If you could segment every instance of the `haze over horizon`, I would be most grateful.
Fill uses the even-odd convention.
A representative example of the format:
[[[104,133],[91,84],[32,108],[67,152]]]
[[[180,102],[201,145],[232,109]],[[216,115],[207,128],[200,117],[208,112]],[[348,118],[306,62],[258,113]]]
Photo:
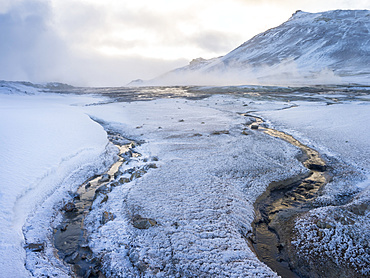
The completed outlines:
[[[308,12],[318,12],[336,9],[370,9],[370,2],[366,0],[317,1],[267,0],[260,1],[252,0],[180,1],[158,0],[119,1],[109,0],[103,2],[96,0],[0,0],[0,27],[1,31],[0,58],[1,63],[0,80],[13,80],[37,82],[61,82],[79,86],[122,86],[134,79],[150,79],[177,67],[185,66],[191,60],[198,57],[209,58],[224,55],[258,33],[277,26],[284,22],[298,9]]]

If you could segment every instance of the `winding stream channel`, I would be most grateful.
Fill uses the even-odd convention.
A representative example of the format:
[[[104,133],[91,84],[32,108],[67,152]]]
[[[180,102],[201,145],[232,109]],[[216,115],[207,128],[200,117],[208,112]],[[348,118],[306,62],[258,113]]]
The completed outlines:
[[[299,148],[302,152],[298,159],[310,171],[283,181],[271,183],[263,194],[259,196],[254,205],[256,217],[252,225],[253,233],[249,239],[258,258],[283,277],[299,277],[291,264],[292,258],[290,243],[295,217],[311,208],[310,203],[317,194],[318,190],[328,182],[330,178],[325,161],[320,156],[318,152],[303,144],[290,135],[264,126],[262,118],[250,115],[245,113],[244,116],[254,119],[254,123],[248,126],[252,129],[258,130],[274,137],[282,139]],[[77,277],[105,277],[101,271],[101,261],[94,256],[88,245],[88,240],[84,226],[84,220],[98,194],[103,194],[102,203],[108,200],[108,194],[113,187],[123,183],[129,182],[145,173],[145,169],[130,169],[131,178],[126,179],[118,178],[122,173],[118,172],[122,164],[129,161],[131,157],[140,156],[132,150],[136,143],[118,144],[112,139],[121,135],[108,133],[108,137],[119,149],[119,160],[105,173],[90,179],[80,186],[72,201],[63,206],[63,220],[54,233],[54,243],[56,250],[56,255],[71,267]],[[102,225],[113,219],[113,215],[105,211],[99,221]]]
[[[249,128],[283,140],[301,149],[300,155],[296,157],[308,171],[304,173],[283,181],[271,182],[264,193],[258,197],[254,204],[255,218],[252,224],[253,232],[246,238],[259,259],[284,278],[289,277],[306,277],[300,270],[300,266],[296,259],[295,250],[291,243],[294,234],[294,223],[297,218],[313,208],[312,202],[317,197],[320,190],[330,181],[332,169],[328,169],[326,163],[317,151],[303,144],[290,135],[274,129],[266,127],[262,118],[252,115],[255,111],[248,111],[244,116],[255,119]],[[130,181],[143,175],[148,168],[130,167],[123,178],[120,171],[121,165],[137,155],[134,150],[135,142],[129,143],[124,137],[121,144],[113,140],[120,134],[111,134],[107,131],[109,140],[119,148],[119,159],[106,173],[91,178],[83,183],[72,197],[70,202],[63,205],[63,219],[59,226],[54,230],[53,239],[55,256],[71,268],[74,273],[73,277],[105,277],[101,269],[102,262],[96,256],[89,247],[88,236],[84,226],[85,217],[89,214],[94,200],[102,203],[108,201],[108,193],[116,186]],[[202,99],[220,93],[234,92],[235,88],[224,87],[224,92],[220,89],[174,88],[166,88],[155,91],[148,89],[124,89],[120,88],[113,92],[107,89],[105,93],[101,93],[101,89],[85,89],[87,93],[98,93],[113,98],[103,103],[120,101],[124,102],[162,98],[180,97],[195,100]],[[275,88],[276,92],[271,88],[263,88],[262,98],[277,100],[275,93],[282,93],[283,100],[326,101],[328,106],[338,102],[337,96],[328,97],[322,96],[321,92],[336,91],[331,88],[324,89],[320,88],[303,88],[302,91],[308,93],[283,96],[291,92],[300,91],[296,89],[287,89]],[[369,101],[368,94],[368,89],[359,92],[355,89],[345,96],[339,99]],[[95,220],[103,225],[115,217],[109,212],[104,211],[100,218]],[[242,96],[246,95],[254,100],[254,88],[245,88],[234,94]],[[32,243],[25,247],[34,252],[42,252],[45,244]],[[142,219],[145,225],[156,225],[153,219]],[[79,93],[81,89],[76,87],[75,91],[68,92],[62,91],[62,93]]]
[[[84,226],[84,219],[91,209],[93,203],[99,194],[103,195],[102,203],[108,200],[108,193],[116,186],[128,182],[140,176],[146,170],[133,168],[126,171],[132,176],[129,178],[118,178],[121,175],[120,168],[123,163],[129,162],[131,158],[141,156],[132,150],[137,143],[133,142],[123,144],[117,143],[120,141],[130,141],[117,134],[108,134],[108,138],[119,150],[118,154],[119,158],[110,168],[106,173],[94,177],[84,182],[78,189],[72,201],[64,205],[63,209],[64,213],[62,222],[54,231],[54,245],[56,249],[56,256],[69,265],[77,277],[81,277],[92,278],[96,277],[103,278],[104,274],[100,271],[101,263],[99,259],[93,256],[93,252],[88,245],[88,238]],[[114,218],[113,214],[105,211],[102,216],[98,221],[103,225]]]
[[[310,170],[307,174],[302,174],[282,181],[270,183],[266,191],[258,197],[254,205],[256,217],[252,225],[253,229],[253,235],[249,238],[259,259],[265,263],[282,277],[299,277],[296,272],[291,263],[293,259],[290,241],[292,237],[292,232],[294,225],[294,220],[298,215],[307,211],[311,208],[310,203],[315,197],[319,189],[329,182],[331,176],[326,172],[327,168],[326,164],[317,151],[303,144],[289,134],[269,128],[264,127],[262,118],[246,114],[244,115],[256,120],[250,126],[251,129],[259,130],[271,136],[282,139],[299,148],[303,153],[297,158],[306,168]]]

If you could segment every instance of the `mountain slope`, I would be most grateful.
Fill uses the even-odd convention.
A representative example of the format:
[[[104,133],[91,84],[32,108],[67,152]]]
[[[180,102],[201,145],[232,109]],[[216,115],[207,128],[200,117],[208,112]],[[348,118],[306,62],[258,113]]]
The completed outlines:
[[[194,60],[188,65],[165,74],[151,81],[152,84],[175,85],[187,84],[198,85],[230,85],[255,83],[256,84],[283,84],[287,85],[301,83],[309,84],[338,83],[353,83],[370,84],[370,10],[337,10],[320,13],[309,13],[298,11],[287,21],[278,27],[270,29],[254,37],[224,56],[208,60],[199,58]]]

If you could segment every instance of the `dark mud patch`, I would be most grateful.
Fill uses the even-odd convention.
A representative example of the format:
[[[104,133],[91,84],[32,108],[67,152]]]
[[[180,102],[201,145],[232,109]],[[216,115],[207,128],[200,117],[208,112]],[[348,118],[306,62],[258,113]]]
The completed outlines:
[[[292,262],[291,247],[291,241],[294,222],[297,216],[312,209],[312,202],[321,188],[330,181],[330,176],[327,172],[326,162],[321,157],[317,151],[303,144],[289,134],[265,127],[261,118],[256,117],[249,115],[244,116],[254,117],[254,123],[250,124],[250,128],[261,131],[271,136],[282,139],[301,149],[301,155],[297,157],[302,164],[310,171],[306,174],[301,174],[286,180],[271,183],[263,194],[259,196],[254,205],[256,217],[252,225],[253,229],[253,235],[250,239],[258,258],[283,277],[299,277],[299,267],[296,262]]]

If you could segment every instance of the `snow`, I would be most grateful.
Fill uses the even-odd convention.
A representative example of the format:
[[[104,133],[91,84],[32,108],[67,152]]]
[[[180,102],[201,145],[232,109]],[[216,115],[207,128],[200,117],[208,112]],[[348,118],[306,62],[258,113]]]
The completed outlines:
[[[348,160],[355,164],[360,168],[370,171],[369,167],[370,163],[370,148],[369,141],[370,131],[368,128],[370,120],[370,103],[367,101],[344,101],[336,104],[328,105],[324,102],[294,102],[298,107],[293,108],[280,111],[270,111],[260,112],[259,114],[268,119],[279,129],[283,129],[308,143],[310,140],[315,142],[314,146],[319,147],[322,152],[326,153],[330,152],[333,155],[339,156]],[[341,97],[339,95],[330,95],[331,98]]]
[[[245,118],[228,109],[243,111],[243,100],[219,96],[199,101],[165,99],[143,102],[109,104],[100,106],[90,106],[85,109],[93,117],[102,120],[112,128],[129,134],[147,142],[136,149],[143,155],[143,159],[154,155],[159,158],[159,169],[152,169],[141,178],[124,186],[114,188],[107,202],[100,204],[100,198],[96,200],[93,210],[86,220],[91,234],[90,245],[95,253],[102,257],[106,272],[118,277],[139,276],[138,268],[150,276],[156,273],[158,277],[164,277],[181,275],[200,277],[206,275],[239,277],[248,273],[249,277],[277,276],[257,259],[244,237],[251,231],[251,223],[254,217],[253,202],[271,181],[285,178],[305,170],[294,158],[298,150],[285,142],[267,136],[261,133],[251,131],[251,135],[243,135]],[[138,230],[132,226],[132,217],[137,214],[156,220],[159,224],[147,230]],[[116,218],[103,226],[94,220],[100,218],[104,210],[114,214]],[[228,131],[229,134],[215,135],[215,131]]]
[[[104,168],[104,161],[112,159],[106,154],[107,139],[106,134],[101,126],[91,121],[88,116],[76,108],[68,105],[75,100],[61,97],[41,94],[34,95],[14,94],[7,94],[10,88],[2,88],[0,94],[0,131],[1,160],[0,173],[1,178],[0,197],[1,216],[0,221],[0,264],[3,277],[28,277],[29,273],[24,267],[26,251],[23,247],[24,241],[22,230],[27,218],[49,199],[55,203],[61,200],[64,196],[58,189],[72,190],[81,182],[82,176],[74,180],[70,178],[72,172],[88,166],[94,166],[98,169]],[[45,205],[37,223],[33,223],[33,228],[40,238],[50,228],[49,220],[52,216],[53,210]],[[25,87],[34,94],[38,92],[32,88]]]
[[[160,169],[154,169],[140,179],[112,191],[107,202],[101,206],[98,200],[87,220],[90,228],[92,249],[103,258],[105,271],[121,277],[128,275],[139,275],[138,269],[149,275],[166,276],[176,273],[192,276],[201,276],[206,274],[239,276],[248,272],[250,277],[261,275],[274,275],[257,262],[242,236],[252,231],[250,224],[253,218],[253,203],[271,181],[283,179],[303,170],[293,161],[288,160],[294,156],[290,145],[253,131],[249,136],[241,135],[244,120],[238,113],[250,111],[269,120],[269,124],[280,130],[284,130],[323,153],[332,167],[337,163],[335,170],[338,176],[326,188],[318,203],[338,206],[333,210],[342,210],[341,206],[353,206],[353,203],[343,204],[343,195],[362,196],[360,203],[367,202],[369,184],[366,178],[369,172],[368,102],[361,99],[354,101],[340,101],[337,105],[333,99],[347,99],[346,94],[315,95],[298,93],[265,100],[263,95],[252,95],[239,98],[230,96],[214,96],[204,100],[193,101],[185,100],[161,100],[124,104],[118,103],[87,108],[89,114],[110,123],[110,127],[147,142],[137,150],[148,157],[152,155],[159,157]],[[355,234],[352,249],[358,253],[356,271],[360,268],[366,273],[364,266],[368,259],[361,246],[370,234],[362,231],[368,215],[356,217],[356,226],[340,228],[332,241],[306,243],[301,250],[305,250],[320,246],[315,252],[327,251],[351,238],[346,236]],[[132,227],[132,218],[135,214],[154,219],[160,224],[143,232]],[[115,220],[103,226],[92,223],[105,211],[110,211],[116,216]],[[302,222],[297,222],[297,242],[305,242],[306,231]],[[328,206],[312,213],[324,218],[331,215],[332,208]],[[346,266],[339,254],[342,248],[330,253],[339,264]],[[214,135],[216,131],[228,131],[229,134]],[[307,100],[290,102],[295,96]]]
[[[164,98],[147,101],[116,102],[102,97],[83,95],[66,95],[43,93],[32,87],[4,84],[0,91],[1,168],[0,206],[0,264],[5,277],[25,277],[32,276],[72,277],[70,267],[55,257],[51,236],[61,217],[60,208],[74,190],[89,177],[104,172],[116,157],[117,150],[108,142],[105,129],[121,133],[124,137],[143,142],[134,149],[142,155],[121,166],[121,171],[141,167],[147,163],[155,163],[158,168],[149,169],[143,176],[113,188],[103,203],[101,196],[97,198],[85,220],[90,246],[97,257],[101,258],[104,272],[113,277],[136,277],[141,275],[163,277],[191,276],[278,277],[273,271],[257,259],[247,241],[254,215],[253,203],[272,181],[282,180],[307,171],[296,158],[300,150],[286,142],[247,127],[248,118],[241,113],[250,113],[262,116],[270,126],[287,132],[322,153],[336,175],[316,202],[323,207],[311,211],[297,220],[294,242],[300,254],[307,255],[304,250],[312,249],[312,254],[329,253],[339,265],[346,265],[346,261],[339,257],[342,253],[366,274],[367,255],[361,244],[369,238],[368,208],[363,211],[363,205],[369,201],[369,104],[367,96],[352,96],[344,92],[329,94],[294,93],[290,94],[263,94],[216,95],[200,100]],[[133,226],[134,215],[153,219],[158,223],[148,229],[138,229]],[[336,225],[320,231],[328,236],[322,242],[318,236],[317,220]],[[45,243],[45,250],[41,252],[24,251],[26,243]],[[105,212],[114,214],[114,220],[103,224],[99,221]],[[351,248],[343,247],[351,239]]]
[[[328,105],[324,102],[294,102],[298,106],[290,109],[270,111],[260,111],[258,114],[265,118],[268,118],[275,128],[286,131],[310,146],[320,151],[328,161],[333,170],[334,178],[324,189],[321,196],[315,202],[322,207],[312,210],[296,221],[296,233],[293,243],[296,247],[299,255],[304,260],[323,261],[333,261],[335,265],[342,266],[341,271],[345,270],[345,276],[356,276],[361,274],[367,277],[370,273],[370,260],[368,243],[370,238],[369,216],[370,186],[370,146],[369,142],[370,134],[370,103],[365,98],[355,101],[340,101],[335,104]],[[323,228],[318,221],[329,224],[331,228]],[[329,98],[342,96],[329,95]],[[336,275],[334,272],[329,275]]]
[[[184,67],[176,69],[146,82],[142,82],[137,85],[212,85],[216,86],[254,84],[283,85],[349,84],[356,84],[369,85],[369,72],[368,67],[369,61],[369,28],[370,10],[335,10],[325,12],[313,13],[298,12],[283,24],[259,34],[247,41],[224,56],[207,60],[203,60],[199,63],[191,63]]]

